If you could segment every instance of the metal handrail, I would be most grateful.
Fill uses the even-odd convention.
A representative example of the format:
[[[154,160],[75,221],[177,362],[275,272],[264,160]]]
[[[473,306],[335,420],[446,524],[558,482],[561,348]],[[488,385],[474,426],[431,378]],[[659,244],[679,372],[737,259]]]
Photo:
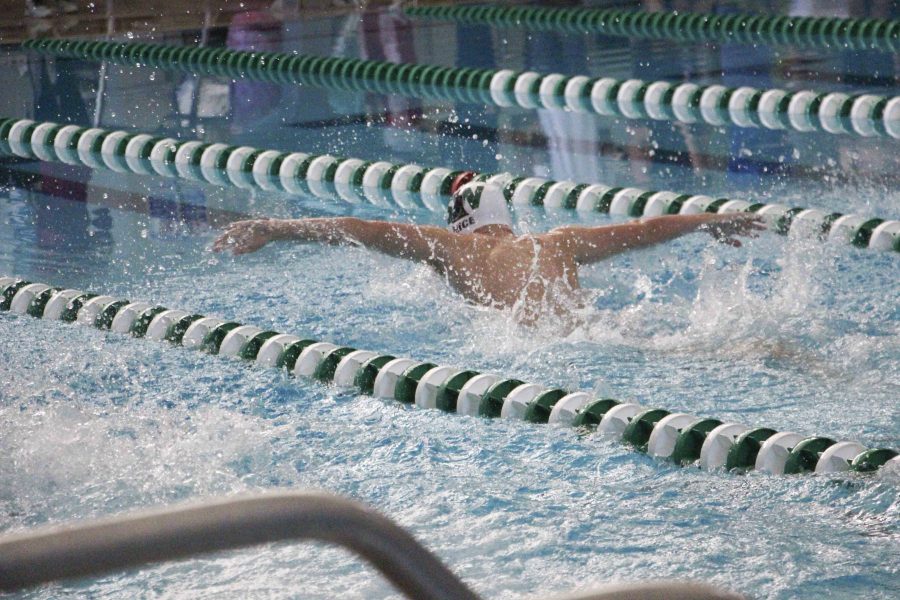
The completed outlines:
[[[609,585],[595,591],[554,597],[552,600],[746,600],[744,596],[732,593],[703,584],[675,581],[656,581],[652,582]]]
[[[103,519],[84,524],[57,526],[0,537],[0,591],[14,591],[62,579],[96,575],[154,562],[184,558],[192,555],[292,539],[307,539],[334,543],[353,551],[370,563],[407,597],[425,600],[477,600],[478,596],[456,577],[441,561],[393,522],[360,504],[329,494],[313,492],[276,492],[214,500]],[[607,586],[594,592],[561,597],[557,600],[741,600],[740,596],[701,584],[667,581]]]
[[[450,600],[473,600],[479,598],[429,551],[393,522],[360,504],[325,493],[287,492],[224,499],[104,519],[90,523],[41,529],[0,539],[0,591],[12,591],[60,579],[94,575],[153,562],[183,558],[191,555],[291,539],[307,539],[334,543],[351,550],[369,562],[408,597]]]

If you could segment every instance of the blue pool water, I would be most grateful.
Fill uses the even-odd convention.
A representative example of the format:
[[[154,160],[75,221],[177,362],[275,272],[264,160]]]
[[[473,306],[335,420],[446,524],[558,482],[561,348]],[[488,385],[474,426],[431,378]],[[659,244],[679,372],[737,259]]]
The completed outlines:
[[[616,442],[558,427],[465,417],[380,400],[208,355],[83,327],[1,313],[0,323],[0,532],[218,495],[278,488],[319,488],[364,501],[402,524],[486,598],[516,598],[651,578],[696,578],[761,598],[896,598],[900,593],[900,473],[888,468],[874,475],[796,476],[707,472],[652,459]],[[900,264],[895,254],[767,233],[735,250],[698,235],[595,265],[581,273],[590,298],[585,326],[564,335],[551,325],[524,330],[501,313],[469,306],[426,269],[357,249],[278,244],[239,259],[207,251],[219,227],[243,215],[283,217],[350,215],[438,224],[443,215],[359,205],[0,157],[0,274],[147,301],[346,345],[505,375],[730,421],[895,448],[900,445]],[[302,87],[227,81],[110,65],[98,110],[98,64],[30,57],[6,45],[0,81],[15,92],[0,98],[0,115],[90,124],[98,113],[100,126],[290,150],[703,193],[898,219],[897,140],[614,119],[560,111],[509,109]],[[240,23],[210,32],[209,44],[445,64],[775,87],[896,93],[894,57],[879,53],[679,44],[402,20],[390,13],[354,13],[252,28]],[[393,597],[394,591],[348,553],[322,546],[279,544],[38,589],[20,597]],[[543,231],[564,223],[607,224],[614,218],[520,207],[514,215],[520,231]],[[195,34],[136,33],[134,37],[194,44]]]

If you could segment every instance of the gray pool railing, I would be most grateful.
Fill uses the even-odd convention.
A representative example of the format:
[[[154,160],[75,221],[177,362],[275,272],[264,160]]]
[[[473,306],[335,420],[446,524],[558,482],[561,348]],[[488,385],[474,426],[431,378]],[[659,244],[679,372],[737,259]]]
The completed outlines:
[[[369,202],[379,206],[444,212],[453,181],[468,171],[306,153],[271,150],[157,136],[146,133],[90,128],[24,119],[0,118],[0,150],[22,157],[148,175],[185,178],[219,185],[340,199],[352,203]],[[510,204],[638,217],[679,214],[752,212],[760,216],[771,230],[784,235],[796,229],[829,240],[842,241],[861,248],[900,251],[900,221],[722,197],[568,181],[559,181],[537,177],[517,177],[509,173],[474,174],[474,179],[500,184]]]
[[[516,378],[389,355],[287,334],[162,306],[46,285],[4,276],[0,280],[0,311],[52,320],[81,323],[102,330],[165,341],[227,357],[240,358],[261,367],[277,367],[297,376],[345,387],[355,387],[362,393],[407,404],[470,416],[512,419],[574,427],[623,441],[639,451],[682,465],[696,464],[705,469],[760,470],[775,474],[830,473],[846,471],[871,472],[889,463],[900,469],[899,452],[888,448],[868,448],[856,442],[755,427],[607,398],[594,398],[590,393],[524,382]]]
[[[477,596],[429,551],[395,523],[362,505],[331,494],[308,492],[271,492],[267,493],[208,500],[121,516],[0,536],[0,591],[15,591],[59,580],[103,574],[156,562],[181,559],[200,554],[286,540],[312,540],[340,545],[368,561],[408,598],[433,598],[441,600],[477,600]]]
[[[635,119],[675,120],[687,123],[702,121],[715,126],[731,125],[810,132],[814,131],[900,138],[900,96],[889,97],[872,94],[849,95],[841,92],[793,91],[697,84],[690,82],[649,81],[526,71],[477,69],[323,56],[125,42],[57,39],[31,39],[23,43],[23,48],[45,54],[231,78],[312,85],[337,89],[364,91],[485,104],[566,110]]]
[[[13,592],[60,580],[102,575],[115,571],[204,554],[281,541],[312,540],[340,545],[371,564],[408,598],[419,600],[476,600],[480,597],[455,576],[442,562],[397,524],[363,505],[335,495],[319,492],[280,491],[221,497],[133,513],[0,535],[0,591]],[[605,586],[592,592],[555,597],[559,600],[688,600],[741,600],[742,596],[703,584],[679,581],[656,581]]]

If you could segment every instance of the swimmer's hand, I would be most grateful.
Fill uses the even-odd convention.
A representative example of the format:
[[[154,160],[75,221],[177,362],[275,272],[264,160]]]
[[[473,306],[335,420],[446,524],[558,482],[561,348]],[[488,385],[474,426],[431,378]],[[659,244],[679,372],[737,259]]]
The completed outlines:
[[[239,255],[257,251],[278,237],[276,233],[278,221],[269,219],[257,219],[238,221],[230,224],[220,236],[213,242],[212,251],[217,252],[231,250],[234,255]]]
[[[753,237],[758,237],[759,233],[767,228],[764,222],[758,215],[743,213],[729,213],[727,214],[709,214],[707,219],[698,229],[709,232],[717,241],[736,247],[741,247],[741,243],[736,236]]]

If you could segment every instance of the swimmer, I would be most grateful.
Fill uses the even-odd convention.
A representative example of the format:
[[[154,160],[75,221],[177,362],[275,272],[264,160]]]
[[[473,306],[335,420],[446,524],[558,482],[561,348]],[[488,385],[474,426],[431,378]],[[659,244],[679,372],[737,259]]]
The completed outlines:
[[[253,252],[273,241],[285,240],[340,245],[359,245],[391,256],[425,264],[441,275],[451,288],[473,303],[511,311],[518,322],[531,325],[548,313],[569,320],[573,310],[581,305],[578,267],[597,262],[626,251],[648,247],[697,231],[705,231],[723,243],[740,246],[737,236],[755,236],[765,227],[759,218],[749,214],[711,214],[679,215],[643,218],[626,223],[600,226],[562,226],[542,234],[516,235],[502,189],[497,184],[465,181],[473,175],[456,179],[449,204],[447,228],[344,217],[285,220],[267,219],[238,221],[229,225],[213,244],[213,252],[230,250],[236,255]]]

